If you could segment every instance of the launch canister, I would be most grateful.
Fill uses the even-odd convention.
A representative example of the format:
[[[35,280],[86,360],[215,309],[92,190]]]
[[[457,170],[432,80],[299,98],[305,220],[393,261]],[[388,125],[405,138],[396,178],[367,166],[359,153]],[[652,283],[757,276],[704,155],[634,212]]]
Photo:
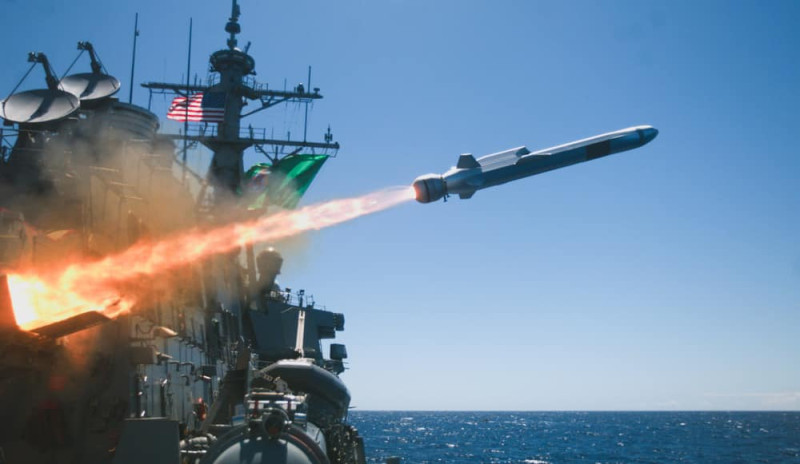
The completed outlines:
[[[524,146],[484,156],[477,159],[470,154],[462,154],[459,158],[457,165],[443,174],[429,174],[418,177],[413,183],[417,200],[422,203],[429,203],[449,195],[458,194],[461,199],[468,199],[478,190],[575,164],[640,147],[654,139],[659,132],[651,126],[636,126],[537,151],[532,153]]]

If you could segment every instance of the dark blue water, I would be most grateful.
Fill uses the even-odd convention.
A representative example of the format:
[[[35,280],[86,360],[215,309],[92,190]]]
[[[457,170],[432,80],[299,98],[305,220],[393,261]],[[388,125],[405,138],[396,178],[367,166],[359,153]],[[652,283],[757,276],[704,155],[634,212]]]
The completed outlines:
[[[720,464],[743,463],[800,463],[800,412],[382,412],[352,411],[350,420],[364,438],[369,462],[380,463],[390,456],[401,456],[404,464],[437,463],[511,463],[534,464],[585,463],[701,463]]]

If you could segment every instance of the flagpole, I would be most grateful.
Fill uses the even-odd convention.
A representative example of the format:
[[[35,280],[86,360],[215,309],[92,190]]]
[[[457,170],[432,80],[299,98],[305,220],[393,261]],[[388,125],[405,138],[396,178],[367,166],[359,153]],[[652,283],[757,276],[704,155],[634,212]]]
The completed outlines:
[[[184,127],[183,152],[182,158],[184,170],[186,169],[188,144],[188,132],[190,96],[189,92],[190,86],[191,48],[192,50],[192,19],[190,16],[189,39],[189,43],[187,61],[186,86],[186,103]]]

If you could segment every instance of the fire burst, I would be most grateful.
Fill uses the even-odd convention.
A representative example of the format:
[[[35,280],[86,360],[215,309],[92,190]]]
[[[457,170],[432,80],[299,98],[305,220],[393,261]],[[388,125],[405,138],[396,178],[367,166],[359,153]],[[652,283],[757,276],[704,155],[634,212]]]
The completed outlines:
[[[277,241],[312,230],[318,230],[396,206],[416,197],[412,187],[382,190],[359,197],[335,200],[308,206],[295,211],[285,211],[252,221],[232,224],[210,230],[194,230],[173,236],[157,242],[136,244],[125,251],[91,263],[73,264],[60,271],[45,275],[21,274],[8,275],[8,283],[17,324],[21,329],[30,330],[86,312],[97,311],[109,317],[114,317],[129,310],[136,302],[133,295],[120,295],[118,288],[123,284],[144,276],[151,276],[204,259],[212,255],[233,251],[250,244]]]

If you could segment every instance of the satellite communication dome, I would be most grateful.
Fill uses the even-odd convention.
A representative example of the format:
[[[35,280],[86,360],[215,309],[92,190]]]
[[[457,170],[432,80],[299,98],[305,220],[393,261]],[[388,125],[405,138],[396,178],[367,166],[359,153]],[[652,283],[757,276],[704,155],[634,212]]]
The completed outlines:
[[[24,124],[45,123],[66,117],[79,109],[79,100],[74,94],[58,89],[38,89],[18,93],[12,95],[0,103],[0,117],[11,122]]]
[[[82,101],[93,101],[108,97],[116,93],[121,87],[119,80],[112,76],[106,74],[93,72],[91,73],[80,73],[67,76],[60,81],[61,87],[66,91],[77,96]]]

